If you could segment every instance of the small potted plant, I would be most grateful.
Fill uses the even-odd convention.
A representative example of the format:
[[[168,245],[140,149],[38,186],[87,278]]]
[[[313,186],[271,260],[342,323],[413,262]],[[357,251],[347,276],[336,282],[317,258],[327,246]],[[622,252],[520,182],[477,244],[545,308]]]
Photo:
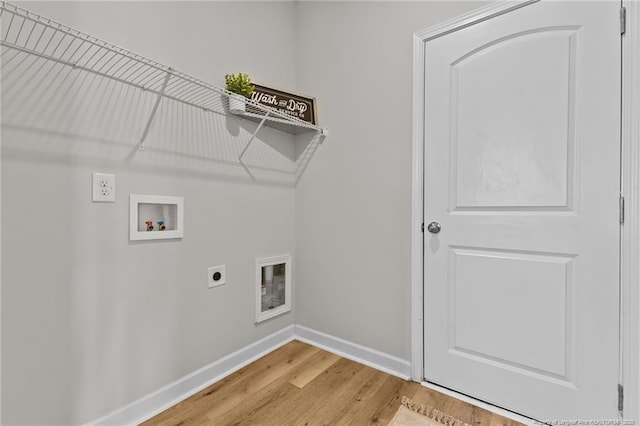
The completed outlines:
[[[226,85],[226,89],[235,95],[229,95],[229,110],[233,113],[240,113],[245,112],[245,100],[250,98],[256,87],[252,84],[248,74],[239,73],[237,74],[229,74],[225,76]]]

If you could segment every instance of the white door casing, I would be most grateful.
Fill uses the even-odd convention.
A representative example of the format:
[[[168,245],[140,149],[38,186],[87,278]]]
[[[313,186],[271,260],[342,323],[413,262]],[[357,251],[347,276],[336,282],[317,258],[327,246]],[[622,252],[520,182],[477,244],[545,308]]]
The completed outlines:
[[[619,220],[620,44],[618,20],[619,6],[614,3],[568,3],[544,2],[522,7],[423,43],[425,62],[423,126],[424,144],[424,221],[440,221],[442,232],[424,235],[425,376],[428,380],[538,419],[613,418],[617,417],[618,346]]]
[[[622,189],[625,200],[625,219],[622,228],[621,261],[621,370],[621,382],[624,387],[624,418],[637,422],[640,416],[640,289],[638,285],[640,281],[640,137],[640,59],[640,28],[637,24],[640,20],[640,2],[623,0],[626,13],[626,27],[623,39],[623,65],[622,142]]]

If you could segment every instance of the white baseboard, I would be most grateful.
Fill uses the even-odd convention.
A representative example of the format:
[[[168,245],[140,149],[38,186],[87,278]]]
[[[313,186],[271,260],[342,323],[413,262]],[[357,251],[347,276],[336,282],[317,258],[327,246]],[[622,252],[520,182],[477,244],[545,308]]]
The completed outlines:
[[[142,398],[112,412],[96,420],[86,423],[85,426],[121,425],[136,425],[147,420],[265,355],[293,340],[301,341],[406,380],[410,378],[411,369],[409,361],[305,327],[297,325],[291,325],[173,382],[162,388]]]
[[[289,342],[294,340],[294,326],[292,325],[245,347],[186,376],[144,397],[91,422],[85,424],[86,426],[117,425],[136,425],[154,416],[245,366]]]
[[[85,426],[122,425],[137,425],[149,419],[267,354],[294,340],[298,340],[406,380],[411,380],[411,366],[409,361],[327,334],[299,325],[291,325],[216,361],[144,397],[91,422],[86,423]],[[422,385],[513,420],[529,425],[534,422],[530,419],[431,383],[422,382]]]
[[[295,338],[299,340],[357,362],[406,380],[409,380],[411,376],[411,366],[409,361],[339,338],[299,325],[295,325]]]

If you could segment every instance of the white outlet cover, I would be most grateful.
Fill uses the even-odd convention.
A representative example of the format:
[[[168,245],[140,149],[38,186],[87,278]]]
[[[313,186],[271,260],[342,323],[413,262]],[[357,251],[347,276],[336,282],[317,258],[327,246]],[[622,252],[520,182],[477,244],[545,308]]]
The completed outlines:
[[[208,288],[217,287],[226,284],[226,268],[224,264],[219,266],[209,267],[208,270]],[[215,273],[220,273],[219,279],[215,280],[213,276],[217,274]]]
[[[111,174],[99,173],[93,173],[92,186],[92,202],[115,202],[115,175]]]

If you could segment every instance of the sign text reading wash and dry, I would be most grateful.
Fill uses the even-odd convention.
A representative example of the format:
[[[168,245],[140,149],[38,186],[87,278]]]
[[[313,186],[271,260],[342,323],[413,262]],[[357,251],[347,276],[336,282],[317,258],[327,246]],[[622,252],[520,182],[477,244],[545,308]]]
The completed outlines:
[[[263,105],[271,107],[285,114],[315,125],[316,123],[315,99],[285,92],[260,85],[254,84],[256,89],[251,96],[251,100]]]

